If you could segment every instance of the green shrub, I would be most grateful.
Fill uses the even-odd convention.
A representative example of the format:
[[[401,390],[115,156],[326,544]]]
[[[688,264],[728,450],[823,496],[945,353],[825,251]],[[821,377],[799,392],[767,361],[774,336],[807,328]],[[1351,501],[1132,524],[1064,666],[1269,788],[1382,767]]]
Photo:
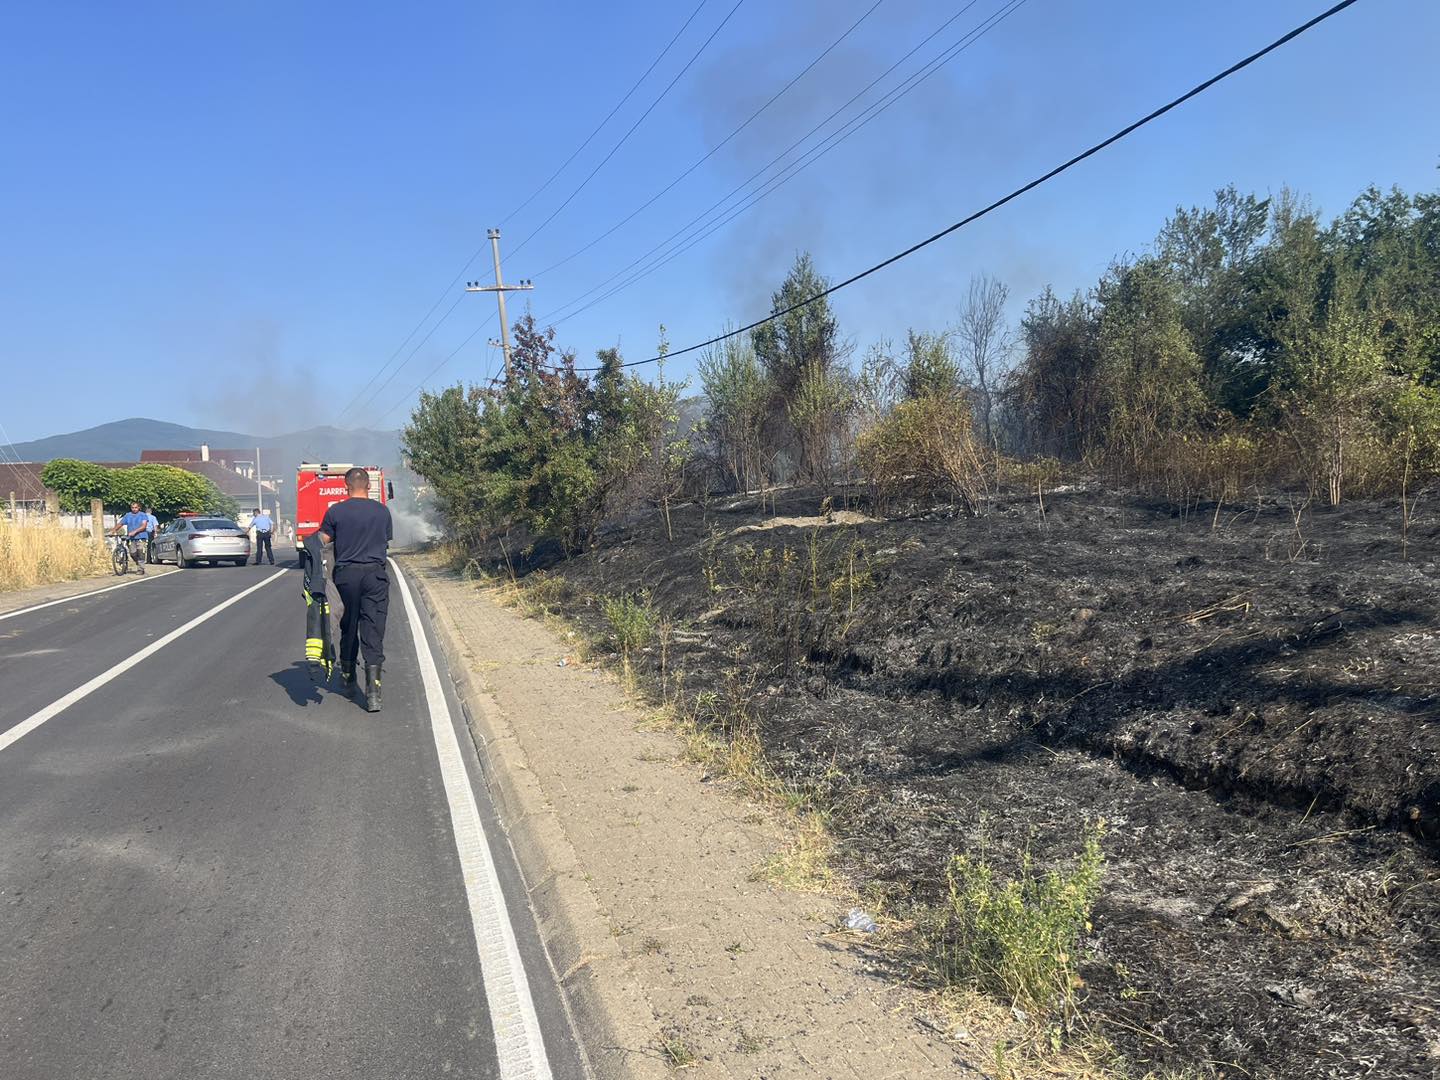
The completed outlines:
[[[602,612],[612,629],[613,639],[626,661],[634,650],[644,648],[654,635],[658,621],[658,617],[647,591],[635,596],[627,594],[617,597],[602,597]]]
[[[1091,910],[1098,893],[1104,862],[1100,843],[1103,823],[1089,829],[1081,852],[1069,873],[1054,869],[1039,874],[1027,849],[1015,879],[1002,878],[984,856],[955,855],[948,868],[949,896],[928,921],[926,943],[945,984],[970,986],[1008,1003],[1038,1010],[1070,1003],[1076,983],[1076,952],[1082,932],[1088,929]]]

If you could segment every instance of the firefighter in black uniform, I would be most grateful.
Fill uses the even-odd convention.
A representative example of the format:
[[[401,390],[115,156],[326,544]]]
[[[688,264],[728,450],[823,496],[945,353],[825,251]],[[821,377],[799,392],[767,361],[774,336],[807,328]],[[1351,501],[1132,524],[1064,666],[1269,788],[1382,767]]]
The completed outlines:
[[[355,686],[357,653],[363,651],[366,677],[366,705],[369,712],[381,710],[381,671],[383,663],[383,641],[388,605],[389,582],[386,567],[388,543],[394,536],[389,508],[370,498],[370,478],[365,468],[348,469],[344,476],[348,498],[328,507],[317,535],[321,543],[333,543],[332,578],[343,605],[339,659],[343,684],[349,689]]]

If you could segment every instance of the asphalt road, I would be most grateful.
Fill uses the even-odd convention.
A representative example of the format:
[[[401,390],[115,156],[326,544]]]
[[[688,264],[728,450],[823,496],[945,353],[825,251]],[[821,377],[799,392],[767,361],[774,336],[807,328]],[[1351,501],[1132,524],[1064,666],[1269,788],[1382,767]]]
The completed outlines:
[[[315,688],[303,663],[303,609],[298,572],[290,568],[199,568],[0,620],[0,1076],[7,1080],[342,1078],[583,1077],[583,1069],[500,826],[496,821],[438,649],[430,650],[420,602],[417,642],[393,571],[383,714],[372,715],[338,691]]]

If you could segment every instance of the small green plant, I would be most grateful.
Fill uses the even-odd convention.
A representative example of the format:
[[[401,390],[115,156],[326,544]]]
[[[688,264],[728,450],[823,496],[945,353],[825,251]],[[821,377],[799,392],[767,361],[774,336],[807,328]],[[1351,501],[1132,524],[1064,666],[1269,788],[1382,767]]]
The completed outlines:
[[[627,594],[617,597],[602,597],[602,611],[612,630],[613,639],[627,665],[633,652],[646,646],[654,635],[658,622],[658,617],[647,591],[634,596]]]
[[[1038,1011],[1071,1004],[1078,981],[1076,952],[1081,934],[1089,928],[1091,910],[1098,894],[1104,861],[1101,845],[1103,821],[1089,828],[1075,864],[1068,872],[1055,869],[1040,874],[1026,849],[1017,876],[1008,880],[999,875],[984,854],[952,856],[947,873],[949,896],[928,924],[928,949],[945,984],[970,986],[1007,1003]]]
[[[737,1026],[736,1031],[737,1040],[735,1049],[739,1054],[750,1055],[757,1054],[762,1050],[764,1045],[761,1040],[742,1026]]]
[[[698,1064],[698,1058],[695,1052],[678,1034],[669,1033],[663,1035],[660,1044],[660,1051],[662,1059],[671,1068],[676,1070],[694,1067]]]

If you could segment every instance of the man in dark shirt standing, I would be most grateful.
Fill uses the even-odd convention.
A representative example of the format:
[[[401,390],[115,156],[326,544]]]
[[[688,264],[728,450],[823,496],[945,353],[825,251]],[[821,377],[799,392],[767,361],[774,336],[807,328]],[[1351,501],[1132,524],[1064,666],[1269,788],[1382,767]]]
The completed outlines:
[[[334,543],[332,579],[344,605],[341,621],[340,661],[342,681],[347,689],[355,685],[357,652],[364,651],[366,681],[366,705],[369,712],[381,710],[381,670],[383,662],[383,641],[388,605],[388,578],[386,567],[388,543],[394,536],[389,508],[369,498],[370,478],[365,468],[349,468],[344,477],[348,494],[344,501],[331,505],[324,515],[318,534],[321,543]]]

